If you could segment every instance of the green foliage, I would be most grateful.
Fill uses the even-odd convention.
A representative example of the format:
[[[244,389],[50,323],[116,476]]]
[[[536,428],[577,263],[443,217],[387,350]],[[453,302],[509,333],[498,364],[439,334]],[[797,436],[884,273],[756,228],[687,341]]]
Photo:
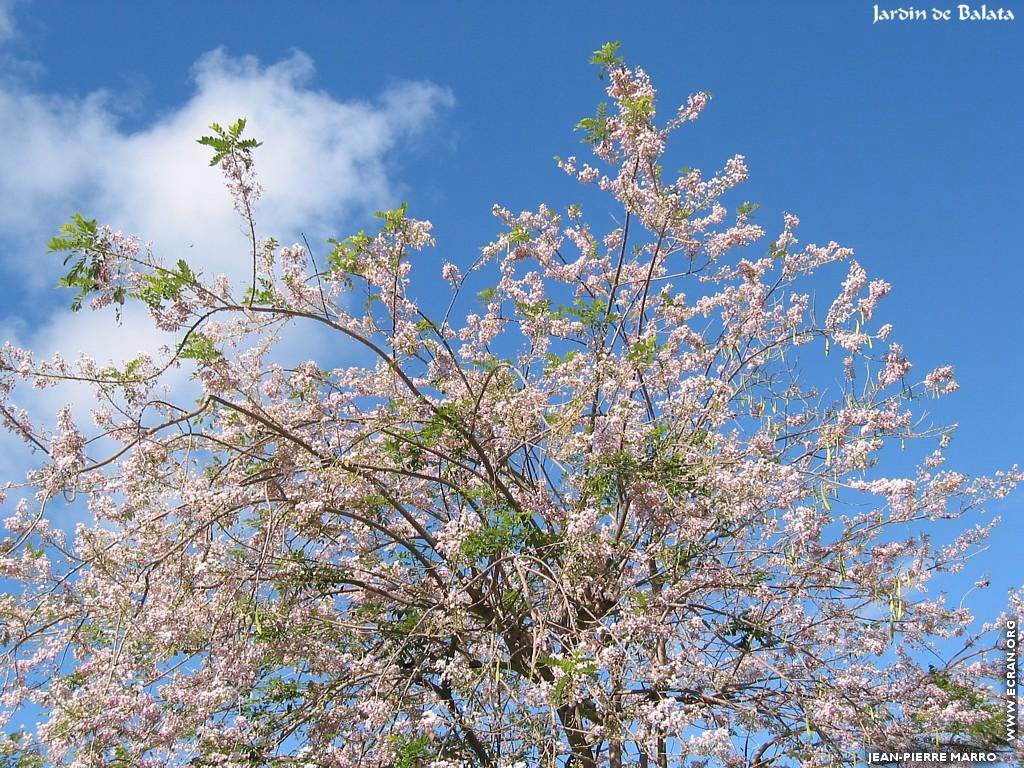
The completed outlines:
[[[350,236],[340,241],[332,238],[327,241],[334,248],[327,258],[328,266],[333,271],[349,274],[360,275],[359,265],[363,256],[374,240],[362,230],[355,235]]]
[[[416,433],[409,431],[398,437],[394,436],[390,437],[382,443],[383,452],[395,465],[402,466],[413,471],[418,471],[426,465],[426,453],[420,445],[425,443],[417,442]]]
[[[534,319],[539,316],[550,312],[551,302],[548,298],[540,301],[531,303],[523,302],[516,302],[516,308],[517,312],[524,317],[530,319]]]
[[[563,356],[550,352],[544,354],[545,364],[545,371],[549,372],[567,363],[579,354],[577,350],[570,350]]]
[[[95,219],[87,220],[79,212],[72,215],[71,220],[58,228],[58,234],[49,241],[48,247],[50,251],[59,252],[66,251],[71,253],[88,250],[94,247],[97,236],[97,223]]]
[[[403,230],[407,222],[407,218],[408,202],[403,202],[398,208],[387,210],[376,211],[374,215],[384,222],[383,231],[389,233],[397,233]]]
[[[965,683],[954,680],[949,674],[941,671],[932,671],[932,682],[949,696],[951,700],[960,703],[963,709],[986,714],[985,719],[973,725],[959,728],[953,731],[953,735],[970,738],[972,742],[971,746],[988,749],[1003,747],[1008,744],[1005,729],[1004,712],[998,701],[984,695],[981,690]]]
[[[472,365],[479,367],[483,372],[489,372],[503,366],[509,366],[513,364],[507,359],[490,356],[485,358],[473,360],[471,361]]]
[[[580,120],[575,127],[575,130],[583,131],[585,134],[582,140],[584,143],[594,145],[599,144],[607,139],[611,135],[607,126],[608,120],[608,111],[607,103],[602,102],[598,104],[596,115],[592,117],[587,117]]]
[[[8,744],[3,745],[3,754],[0,754],[0,768],[43,768],[46,764],[45,759],[35,747],[21,744],[24,739],[22,732],[12,732],[7,735]]]
[[[83,623],[78,627],[76,637],[79,641],[96,647],[103,648],[110,647],[112,644],[107,632],[100,626],[92,622],[87,621]]]
[[[268,727],[280,718],[282,713],[291,711],[297,706],[301,705],[302,701],[308,693],[309,686],[298,681],[286,679],[279,676],[268,676],[255,685],[248,699],[240,703],[239,708],[244,717]],[[254,753],[251,759],[252,767],[269,765],[260,759],[259,755]]]
[[[390,616],[385,618],[383,613],[377,617],[377,621],[380,625],[383,636],[392,640],[406,641],[419,629],[419,634],[424,636],[423,625],[424,614],[416,610],[401,608],[397,608],[392,611]]]
[[[196,276],[184,260],[179,260],[175,268],[168,270],[160,270],[143,277],[139,289],[134,295],[152,308],[158,309],[163,307],[164,302],[173,302],[179,299],[183,290],[196,282]]]
[[[638,480],[649,480],[671,496],[681,496],[694,493],[696,489],[692,468],[685,463],[682,453],[677,450],[677,442],[683,439],[672,432],[666,424],[654,426],[639,448],[625,448],[605,457],[591,466],[584,482],[584,487],[588,496],[607,506],[615,507],[620,493]],[[695,443],[702,441],[707,433],[699,432],[689,436],[689,440]]]
[[[291,702],[296,700],[302,698],[304,692],[303,687],[300,683],[294,680],[288,680],[278,677],[272,677],[263,682],[261,686],[262,692],[268,701],[279,704]]]
[[[776,636],[770,631],[766,625],[743,618],[732,617],[726,624],[724,630],[725,635],[740,636],[736,644],[744,650],[749,650],[755,641],[762,646],[767,646],[776,641]]]
[[[132,360],[128,361],[123,372],[116,372],[113,378],[123,381],[129,381],[134,378],[144,362],[142,358],[133,358]]]
[[[605,43],[598,49],[593,52],[590,59],[590,64],[595,65],[599,67],[599,76],[603,79],[609,70],[623,64],[624,59],[618,55],[618,51],[621,46],[621,41],[611,41]]]
[[[596,678],[598,667],[594,659],[574,651],[569,657],[555,658],[548,656],[542,657],[541,661],[549,666],[559,669],[564,673],[556,682],[552,692],[552,700],[556,705],[563,703],[568,689],[576,677],[583,676]]]
[[[531,238],[529,231],[523,226],[517,223],[508,234],[508,242],[511,244],[521,244],[528,243]]]
[[[529,537],[529,525],[525,517],[509,509],[500,509],[490,524],[470,534],[462,544],[461,550],[469,559],[476,561],[491,557],[498,556],[501,552],[518,548]]]
[[[581,299],[576,299],[572,306],[564,308],[565,313],[577,319],[587,327],[592,328],[603,325],[606,319],[606,306],[603,301],[597,300],[588,301]]]
[[[247,303],[261,305],[273,305],[277,295],[272,281],[264,277],[257,277],[257,285],[249,287],[247,295]]]
[[[529,607],[523,592],[519,589],[506,589],[501,591],[499,599],[501,605],[509,614],[521,614],[527,611]]]
[[[701,553],[701,549],[695,542],[689,541],[678,542],[673,545],[668,547],[668,551],[673,572],[680,573],[689,571],[691,563],[693,563]]]
[[[193,332],[180,349],[178,356],[184,359],[192,359],[202,363],[209,363],[221,357],[221,353],[215,347],[212,340],[207,336],[198,332]]]
[[[594,465],[584,481],[584,487],[588,496],[608,506],[615,506],[620,491],[624,490],[625,486],[637,473],[638,463],[631,453],[626,450],[620,450],[610,456],[604,458],[598,463]]]
[[[334,566],[306,559],[302,559],[299,563],[297,571],[290,579],[293,585],[301,589],[311,589],[321,592],[329,591],[344,581],[343,574]]]
[[[362,265],[375,238],[361,230],[356,234],[340,240],[331,238],[326,242],[333,247],[327,258],[328,270],[336,274],[362,276]],[[397,209],[375,211],[375,216],[383,222],[382,232],[388,234],[398,234],[404,231],[408,221],[407,215],[408,203],[404,201]]]
[[[72,301],[71,306],[72,311],[80,311],[83,301],[96,287],[101,265],[96,257],[98,234],[96,219],[86,219],[79,213],[74,213],[69,222],[58,227],[58,234],[49,241],[48,248],[50,252],[67,254],[63,262],[64,266],[74,259],[71,269],[57,282],[60,287],[77,288],[79,292]]]
[[[624,121],[629,125],[633,127],[647,123],[654,115],[655,110],[653,98],[649,96],[644,96],[633,99],[624,99],[622,102],[622,112]]]
[[[643,367],[650,365],[654,360],[658,346],[656,337],[652,337],[639,341],[631,345],[627,351],[627,358],[634,366]]]
[[[72,690],[75,690],[79,688],[87,682],[87,676],[82,670],[75,670],[75,671],[62,678],[62,682]]]
[[[436,444],[447,431],[452,429],[452,425],[460,422],[462,415],[462,406],[456,402],[448,402],[438,405],[430,421],[420,429],[416,436],[421,444],[429,446]]]
[[[464,412],[470,405],[465,402],[447,402],[437,406],[430,419],[415,429],[396,430],[379,444],[383,454],[395,464],[414,471],[421,469],[425,466],[427,453],[425,449],[436,445],[445,435],[457,433],[454,425],[461,423],[465,420]]]
[[[396,743],[394,768],[414,768],[425,763],[432,755],[429,737],[422,735],[411,737],[403,735],[393,737]]]
[[[561,305],[555,310],[551,310],[551,301],[547,300],[533,304],[517,304],[517,308],[521,314],[531,318],[542,312],[549,312],[555,317],[560,319],[571,318],[582,323],[585,327],[594,329],[599,328],[609,319],[615,319],[615,314],[606,316],[606,304],[598,299],[588,300],[581,298],[576,298],[571,306]]]
[[[556,538],[541,531],[528,513],[518,511],[503,503],[488,504],[485,498],[484,506],[488,507],[488,524],[470,534],[462,544],[461,551],[469,559],[474,562],[499,556],[505,552],[519,552],[529,549],[536,549],[556,543]]]
[[[221,162],[224,158],[240,154],[245,155],[249,154],[252,150],[262,144],[254,139],[241,139],[246,123],[245,118],[239,118],[226,129],[217,123],[211,124],[210,128],[214,134],[201,137],[197,141],[202,145],[211,147],[215,152],[209,166],[214,166]]]
[[[737,211],[738,215],[745,217],[749,217],[760,208],[760,204],[746,201],[738,207]]]

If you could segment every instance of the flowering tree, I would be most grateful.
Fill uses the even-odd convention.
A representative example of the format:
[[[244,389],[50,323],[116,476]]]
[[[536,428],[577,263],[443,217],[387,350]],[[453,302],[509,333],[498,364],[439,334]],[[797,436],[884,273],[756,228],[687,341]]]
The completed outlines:
[[[699,115],[709,97],[698,92],[662,126],[655,123],[655,93],[644,71],[627,67],[610,44],[595,53],[612,104],[579,124],[595,164],[566,157],[559,167],[620,206],[620,226],[595,233],[578,206],[518,213],[494,207],[502,231],[473,265],[441,267],[452,297],[427,309],[409,298],[411,266],[429,263],[430,226],[401,208],[381,213],[379,232],[340,239],[320,270],[301,246],[284,247],[257,235],[254,151],[242,120],[205,137],[251,236],[251,277],[240,287],[157,257],[137,240],[77,215],[50,245],[66,257],[76,308],[143,302],[158,328],[178,332],[180,341],[160,359],[141,356],[118,367],[50,359],[7,345],[0,353],[0,406],[7,426],[46,458],[22,483],[5,486],[13,504],[0,567],[10,591],[1,598],[3,709],[13,728],[31,716],[39,727],[15,730],[3,749],[9,765],[140,766],[502,766],[843,765],[864,745],[959,743],[992,748],[1001,744],[1000,712],[984,680],[995,672],[993,624],[972,635],[972,614],[926,589],[934,575],[959,569],[991,527],[972,527],[951,545],[933,546],[924,523],[961,516],[1009,490],[1023,476],[1017,469],[976,480],[942,466],[949,430],[919,426],[917,404],[957,388],[948,366],[920,378],[874,314],[889,285],[869,278],[846,247],[799,245],[792,215],[768,245],[748,203],[730,213],[722,202],[748,173],[740,155],[710,178],[693,169],[671,178],[660,164],[669,135]],[[283,327],[322,327],[375,360],[369,367],[281,366],[271,356]],[[65,380],[86,381],[97,398],[88,427],[63,408],[50,429],[17,405],[21,385],[47,387]],[[838,294],[821,316],[803,288],[810,274],[836,262],[847,266]],[[880,462],[891,443],[926,446],[911,477],[887,475]],[[53,511],[70,500],[87,505],[93,521],[66,532]],[[191,366],[202,396],[176,396],[167,374]]]

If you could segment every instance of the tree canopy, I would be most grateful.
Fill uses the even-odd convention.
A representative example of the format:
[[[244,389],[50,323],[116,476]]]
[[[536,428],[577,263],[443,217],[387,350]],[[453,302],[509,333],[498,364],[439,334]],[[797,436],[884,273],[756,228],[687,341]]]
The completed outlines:
[[[995,522],[959,522],[955,542],[937,546],[929,532],[1006,494],[1023,476],[1017,468],[975,479],[945,466],[951,430],[922,420],[928,401],[957,389],[951,366],[918,375],[877,314],[890,285],[869,277],[846,246],[798,244],[798,218],[788,213],[769,237],[752,203],[733,199],[748,170],[739,154],[715,174],[664,168],[666,144],[710,102],[701,92],[659,122],[651,79],[607,44],[593,54],[609,99],[576,127],[593,157],[558,159],[560,169],[620,211],[610,230],[589,221],[582,205],[494,211],[500,233],[463,264],[433,262],[431,225],[402,206],[379,213],[377,229],[333,240],[327,261],[317,266],[305,245],[282,246],[258,230],[257,142],[244,136],[244,119],[205,137],[250,236],[249,279],[235,284],[78,214],[50,244],[64,259],[76,310],[143,302],[156,326],[179,334],[175,348],[110,367],[93,360],[41,359],[8,343],[0,352],[0,407],[7,426],[46,460],[4,491],[15,505],[1,550],[2,708],[13,729],[2,751],[9,765],[440,768],[849,765],[865,746],[958,744],[1003,747],[1002,710],[986,680],[998,675],[996,617],[978,631],[970,610],[927,588],[937,575],[960,570]],[[319,327],[372,364],[312,360],[287,368],[273,357],[285,327]],[[18,406],[21,389],[67,381],[87,382],[96,399],[89,424],[68,405],[52,424]],[[449,296],[416,302],[412,268],[440,271]],[[57,512],[70,502],[86,506],[92,521],[66,531]],[[194,370],[198,400],[167,382],[181,367]],[[841,285],[826,301],[810,292],[839,268]],[[921,459],[909,474],[891,456],[900,447]],[[1022,613],[1020,595],[1011,595],[1007,613]]]

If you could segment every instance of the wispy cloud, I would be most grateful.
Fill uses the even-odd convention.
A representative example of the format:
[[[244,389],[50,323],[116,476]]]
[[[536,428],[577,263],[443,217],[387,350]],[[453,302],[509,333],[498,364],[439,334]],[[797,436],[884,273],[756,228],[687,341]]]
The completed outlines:
[[[14,0],[0,0],[0,43],[8,40],[14,36],[16,29],[13,12],[14,6]]]

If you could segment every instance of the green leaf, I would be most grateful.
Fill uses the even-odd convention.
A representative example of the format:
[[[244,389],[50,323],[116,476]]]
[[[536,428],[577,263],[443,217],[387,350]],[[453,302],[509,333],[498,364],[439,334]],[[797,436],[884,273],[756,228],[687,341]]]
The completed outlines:
[[[555,538],[541,531],[528,513],[514,510],[502,502],[487,510],[488,524],[470,534],[462,543],[461,552],[473,562],[500,556],[504,552],[520,552],[526,549],[543,547],[555,543]]]
[[[97,223],[95,219],[86,219],[79,213],[74,213],[70,221],[58,227],[58,234],[49,241],[48,250],[55,252],[69,251],[74,252],[90,249],[95,244],[97,233]]]
[[[387,210],[376,211],[374,216],[384,221],[384,232],[395,233],[400,232],[404,227],[407,221],[408,202],[403,202],[398,208]]]
[[[616,54],[621,46],[621,41],[611,41],[605,43],[598,49],[593,52],[590,59],[590,63],[599,67],[599,77],[603,78],[610,69],[623,64],[624,59]]]
[[[59,227],[57,235],[48,241],[48,251],[56,253],[65,253],[64,266],[73,261],[68,272],[58,280],[58,287],[78,288],[78,292],[70,304],[72,311],[79,311],[85,298],[96,289],[100,271],[97,221],[93,219],[86,219],[79,213],[74,213],[69,221]]]
[[[563,356],[550,352],[545,353],[544,357],[545,363],[545,371],[550,371],[568,362],[578,355],[578,350],[570,350]]]
[[[589,328],[597,328],[604,324],[607,319],[612,319],[612,317],[606,318],[606,303],[595,299],[588,301],[578,297],[571,306],[560,305],[555,314],[559,317],[571,317],[579,321]]]
[[[607,105],[604,101],[598,105],[596,116],[584,118],[577,123],[575,130],[582,131],[586,134],[582,140],[585,143],[593,145],[599,144],[608,138],[610,134],[607,125],[608,120]]]
[[[185,288],[195,283],[197,277],[184,260],[179,260],[173,269],[157,271],[142,278],[140,288],[132,295],[155,309],[162,308],[165,301],[172,302],[178,300]]]
[[[997,699],[980,687],[973,686],[967,681],[956,681],[947,671],[937,670],[931,673],[932,683],[943,691],[951,701],[957,702],[962,710],[984,714],[985,718],[972,725],[955,727],[952,731],[953,735],[969,737],[973,746],[984,749],[1000,748],[1008,745],[1002,709]]]
[[[519,244],[528,243],[531,239],[530,234],[527,228],[520,224],[516,224],[508,235],[508,242],[511,244]]]
[[[536,302],[516,302],[516,311],[525,318],[534,319],[551,311],[551,303],[550,299],[543,299]]]
[[[563,703],[566,692],[570,685],[577,676],[595,677],[599,669],[593,658],[582,654],[577,651],[568,657],[558,658],[547,656],[541,657],[540,661],[549,666],[559,669],[564,673],[555,684],[552,693],[552,701],[557,704]]]
[[[415,768],[426,763],[427,758],[431,757],[430,738],[424,735],[420,735],[415,737],[401,736],[394,737],[397,743],[395,755],[395,768]]]
[[[276,293],[274,289],[273,284],[268,278],[261,277],[257,279],[257,285],[250,287],[247,297],[248,302],[252,304],[265,305],[273,305],[276,298]]]
[[[327,241],[333,248],[332,252],[328,255],[327,260],[330,270],[343,274],[360,275],[360,265],[363,256],[374,240],[361,229],[356,235],[350,236],[340,241],[332,238]]]
[[[216,348],[212,340],[207,336],[201,333],[196,332],[191,335],[181,349],[179,353],[179,357],[185,359],[193,359],[203,363],[209,363],[221,357],[221,353]]]
[[[214,135],[202,136],[197,142],[214,150],[214,154],[209,166],[215,166],[228,156],[246,156],[250,154],[251,150],[263,144],[253,139],[242,139],[241,137],[246,125],[246,120],[240,117],[225,130],[220,124],[214,123],[209,126]]]
[[[641,125],[648,122],[654,115],[655,110],[652,96],[644,96],[633,99],[623,99],[621,103],[621,107],[624,120],[628,125],[635,126]]]
[[[653,337],[631,344],[627,352],[627,358],[634,366],[642,368],[650,365],[654,360],[658,345],[656,337]]]

